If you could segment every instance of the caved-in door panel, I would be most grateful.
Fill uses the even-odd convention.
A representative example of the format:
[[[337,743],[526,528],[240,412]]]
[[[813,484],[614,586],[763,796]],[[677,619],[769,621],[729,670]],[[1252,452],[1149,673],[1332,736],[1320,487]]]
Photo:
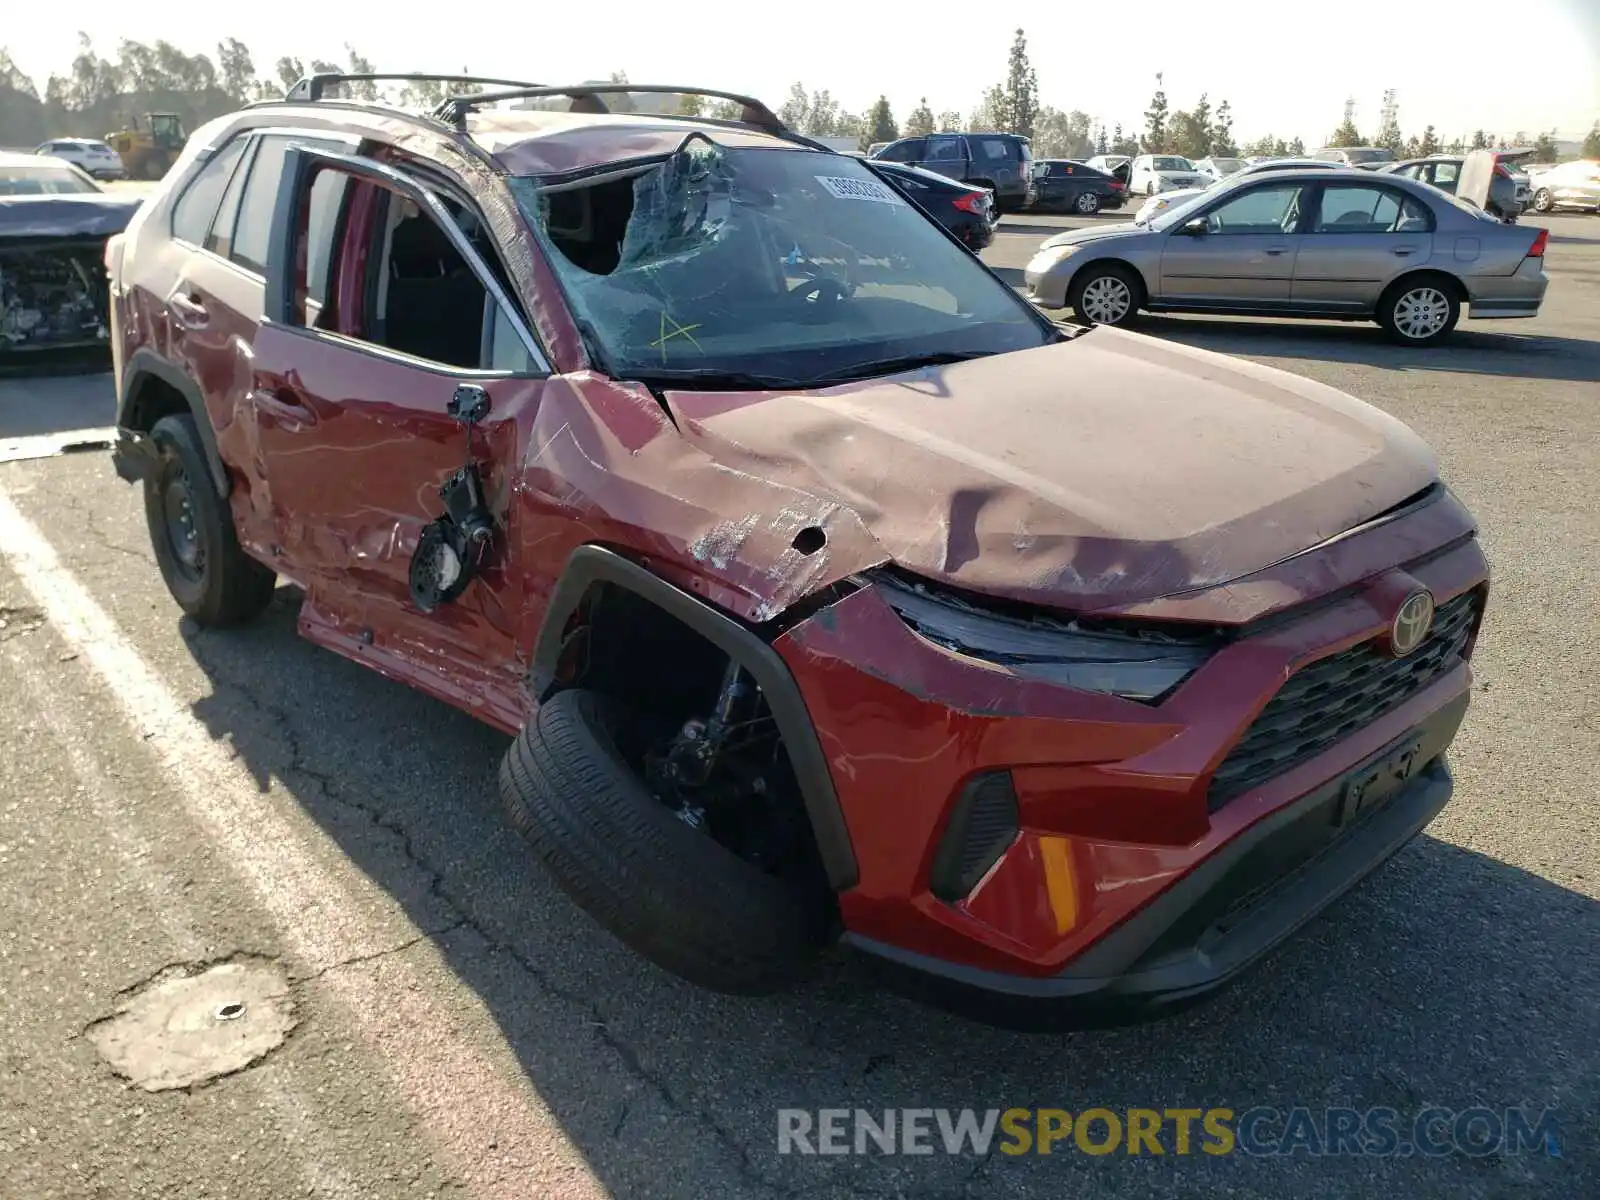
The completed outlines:
[[[341,339],[268,325],[258,337],[254,401],[256,429],[278,537],[281,569],[306,585],[323,609],[371,629],[375,637],[399,638],[422,656],[438,653],[441,636],[488,664],[510,665],[516,605],[508,596],[503,554],[514,532],[506,528],[512,477],[521,452],[518,418],[537,403],[543,380],[475,377],[371,352]],[[466,432],[445,411],[458,382],[478,381],[491,398],[491,412],[474,434],[474,459],[482,473],[497,533],[488,568],[456,601],[423,615],[409,601],[409,565],[423,528],[444,510],[437,489],[468,460]]]

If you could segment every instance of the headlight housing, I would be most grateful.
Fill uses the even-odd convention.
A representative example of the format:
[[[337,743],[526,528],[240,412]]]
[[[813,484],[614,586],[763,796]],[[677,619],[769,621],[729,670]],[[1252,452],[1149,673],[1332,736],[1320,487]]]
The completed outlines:
[[[914,633],[948,651],[1071,688],[1151,703],[1161,700],[1210,658],[1221,639],[1206,629],[1190,637],[1151,626],[1122,629],[1084,626],[1071,618],[1043,613],[1021,617],[994,612],[930,583],[896,573],[874,572],[860,581],[872,584]]]

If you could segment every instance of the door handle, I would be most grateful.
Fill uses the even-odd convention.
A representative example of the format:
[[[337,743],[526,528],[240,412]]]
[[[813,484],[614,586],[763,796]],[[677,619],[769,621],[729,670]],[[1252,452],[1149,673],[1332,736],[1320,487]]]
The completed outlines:
[[[202,327],[209,321],[209,314],[199,296],[195,292],[183,293],[179,292],[171,296],[168,301],[168,305],[177,315],[180,323],[188,327]]]
[[[1392,249],[1392,254],[1398,257],[1406,257],[1415,253],[1415,248],[1409,247],[1397,247]]]
[[[285,388],[268,390],[258,389],[252,392],[252,401],[257,411],[284,423],[303,427],[317,425],[318,417],[314,410],[300,402],[297,396]]]
[[[1268,256],[1279,256],[1286,252],[1286,248],[1280,247],[1268,248],[1263,251]]]

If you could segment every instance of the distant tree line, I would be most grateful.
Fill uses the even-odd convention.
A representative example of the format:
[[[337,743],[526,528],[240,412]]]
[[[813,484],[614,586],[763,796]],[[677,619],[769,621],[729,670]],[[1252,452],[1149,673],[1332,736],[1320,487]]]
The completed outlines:
[[[247,45],[231,37],[218,44],[214,55],[188,54],[169,42],[120,41],[113,57],[101,57],[87,34],[80,33],[78,51],[65,75],[51,74],[41,90],[0,47],[0,145],[31,146],[54,136],[99,136],[126,127],[146,112],[176,112],[189,129],[251,101],[279,97],[302,76],[316,72],[372,73],[373,64],[347,43],[342,61],[279,57],[268,74],[260,75]],[[1299,137],[1287,141],[1270,133],[1241,146],[1235,139],[1230,103],[1203,92],[1188,110],[1171,108],[1160,72],[1141,126],[1126,132],[1121,122],[1108,129],[1080,110],[1067,111],[1041,103],[1036,73],[1029,59],[1025,31],[1016,29],[1003,79],[986,89],[967,116],[949,109],[935,114],[924,97],[901,125],[883,94],[862,115],[845,110],[827,89],[810,90],[796,81],[778,111],[785,124],[808,135],[856,138],[860,147],[938,131],[1009,132],[1030,137],[1035,158],[1086,158],[1096,154],[1174,153],[1188,157],[1305,154],[1308,148]],[[1356,99],[1347,99],[1341,124],[1329,135],[1328,145],[1381,145],[1406,158],[1478,148],[1532,147],[1537,157],[1550,162],[1559,156],[1553,131],[1505,137],[1482,130],[1446,141],[1429,124],[1420,135],[1402,135],[1396,90],[1384,92],[1377,131],[1369,139],[1356,123]],[[444,86],[425,82],[382,93],[407,106],[430,107],[444,98]],[[684,114],[736,118],[738,105],[686,97],[678,110]],[[1599,121],[1584,140],[1582,155],[1600,158]],[[376,99],[381,89],[370,83],[348,85],[354,97]],[[628,82],[620,71],[611,81]]]

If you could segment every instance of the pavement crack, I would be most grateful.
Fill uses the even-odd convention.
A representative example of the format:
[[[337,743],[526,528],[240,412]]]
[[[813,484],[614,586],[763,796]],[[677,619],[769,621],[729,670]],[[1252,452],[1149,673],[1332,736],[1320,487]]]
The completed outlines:
[[[841,1195],[838,1181],[798,1186],[786,1184],[763,1172],[737,1134],[707,1109],[699,1108],[681,1097],[668,1081],[649,1068],[634,1047],[608,1025],[605,1015],[586,992],[562,985],[485,920],[472,913],[470,903],[450,891],[441,872],[416,847],[408,829],[374,804],[349,792],[335,778],[311,766],[288,711],[238,679],[208,655],[203,635],[187,638],[190,650],[215,687],[235,690],[272,724],[282,742],[289,761],[275,770],[280,778],[293,777],[314,783],[323,799],[359,814],[395,839],[403,855],[427,880],[426,893],[454,918],[438,931],[419,934],[403,944],[365,957],[378,958],[398,952],[423,939],[460,929],[472,930],[492,951],[506,956],[541,991],[587,1017],[593,1035],[635,1079],[648,1088],[667,1109],[692,1121],[710,1133],[717,1145],[727,1154],[744,1184],[783,1200],[796,1200],[814,1191]],[[897,1189],[863,1191],[847,1185],[848,1192],[868,1200],[898,1195]],[[312,980],[329,971],[364,960],[357,958],[328,966],[296,982]]]
[[[402,953],[423,942],[442,937],[468,925],[466,917],[458,917],[439,926],[421,931],[397,944],[363,954],[351,956],[326,965],[311,973],[290,976],[296,985],[312,983],[337,970],[373,962]]]
[[[78,510],[83,518],[84,530],[93,541],[104,549],[135,558],[145,563],[151,563],[155,561],[153,553],[147,548],[137,549],[125,546],[114,540],[102,527],[96,510],[88,508]]]

